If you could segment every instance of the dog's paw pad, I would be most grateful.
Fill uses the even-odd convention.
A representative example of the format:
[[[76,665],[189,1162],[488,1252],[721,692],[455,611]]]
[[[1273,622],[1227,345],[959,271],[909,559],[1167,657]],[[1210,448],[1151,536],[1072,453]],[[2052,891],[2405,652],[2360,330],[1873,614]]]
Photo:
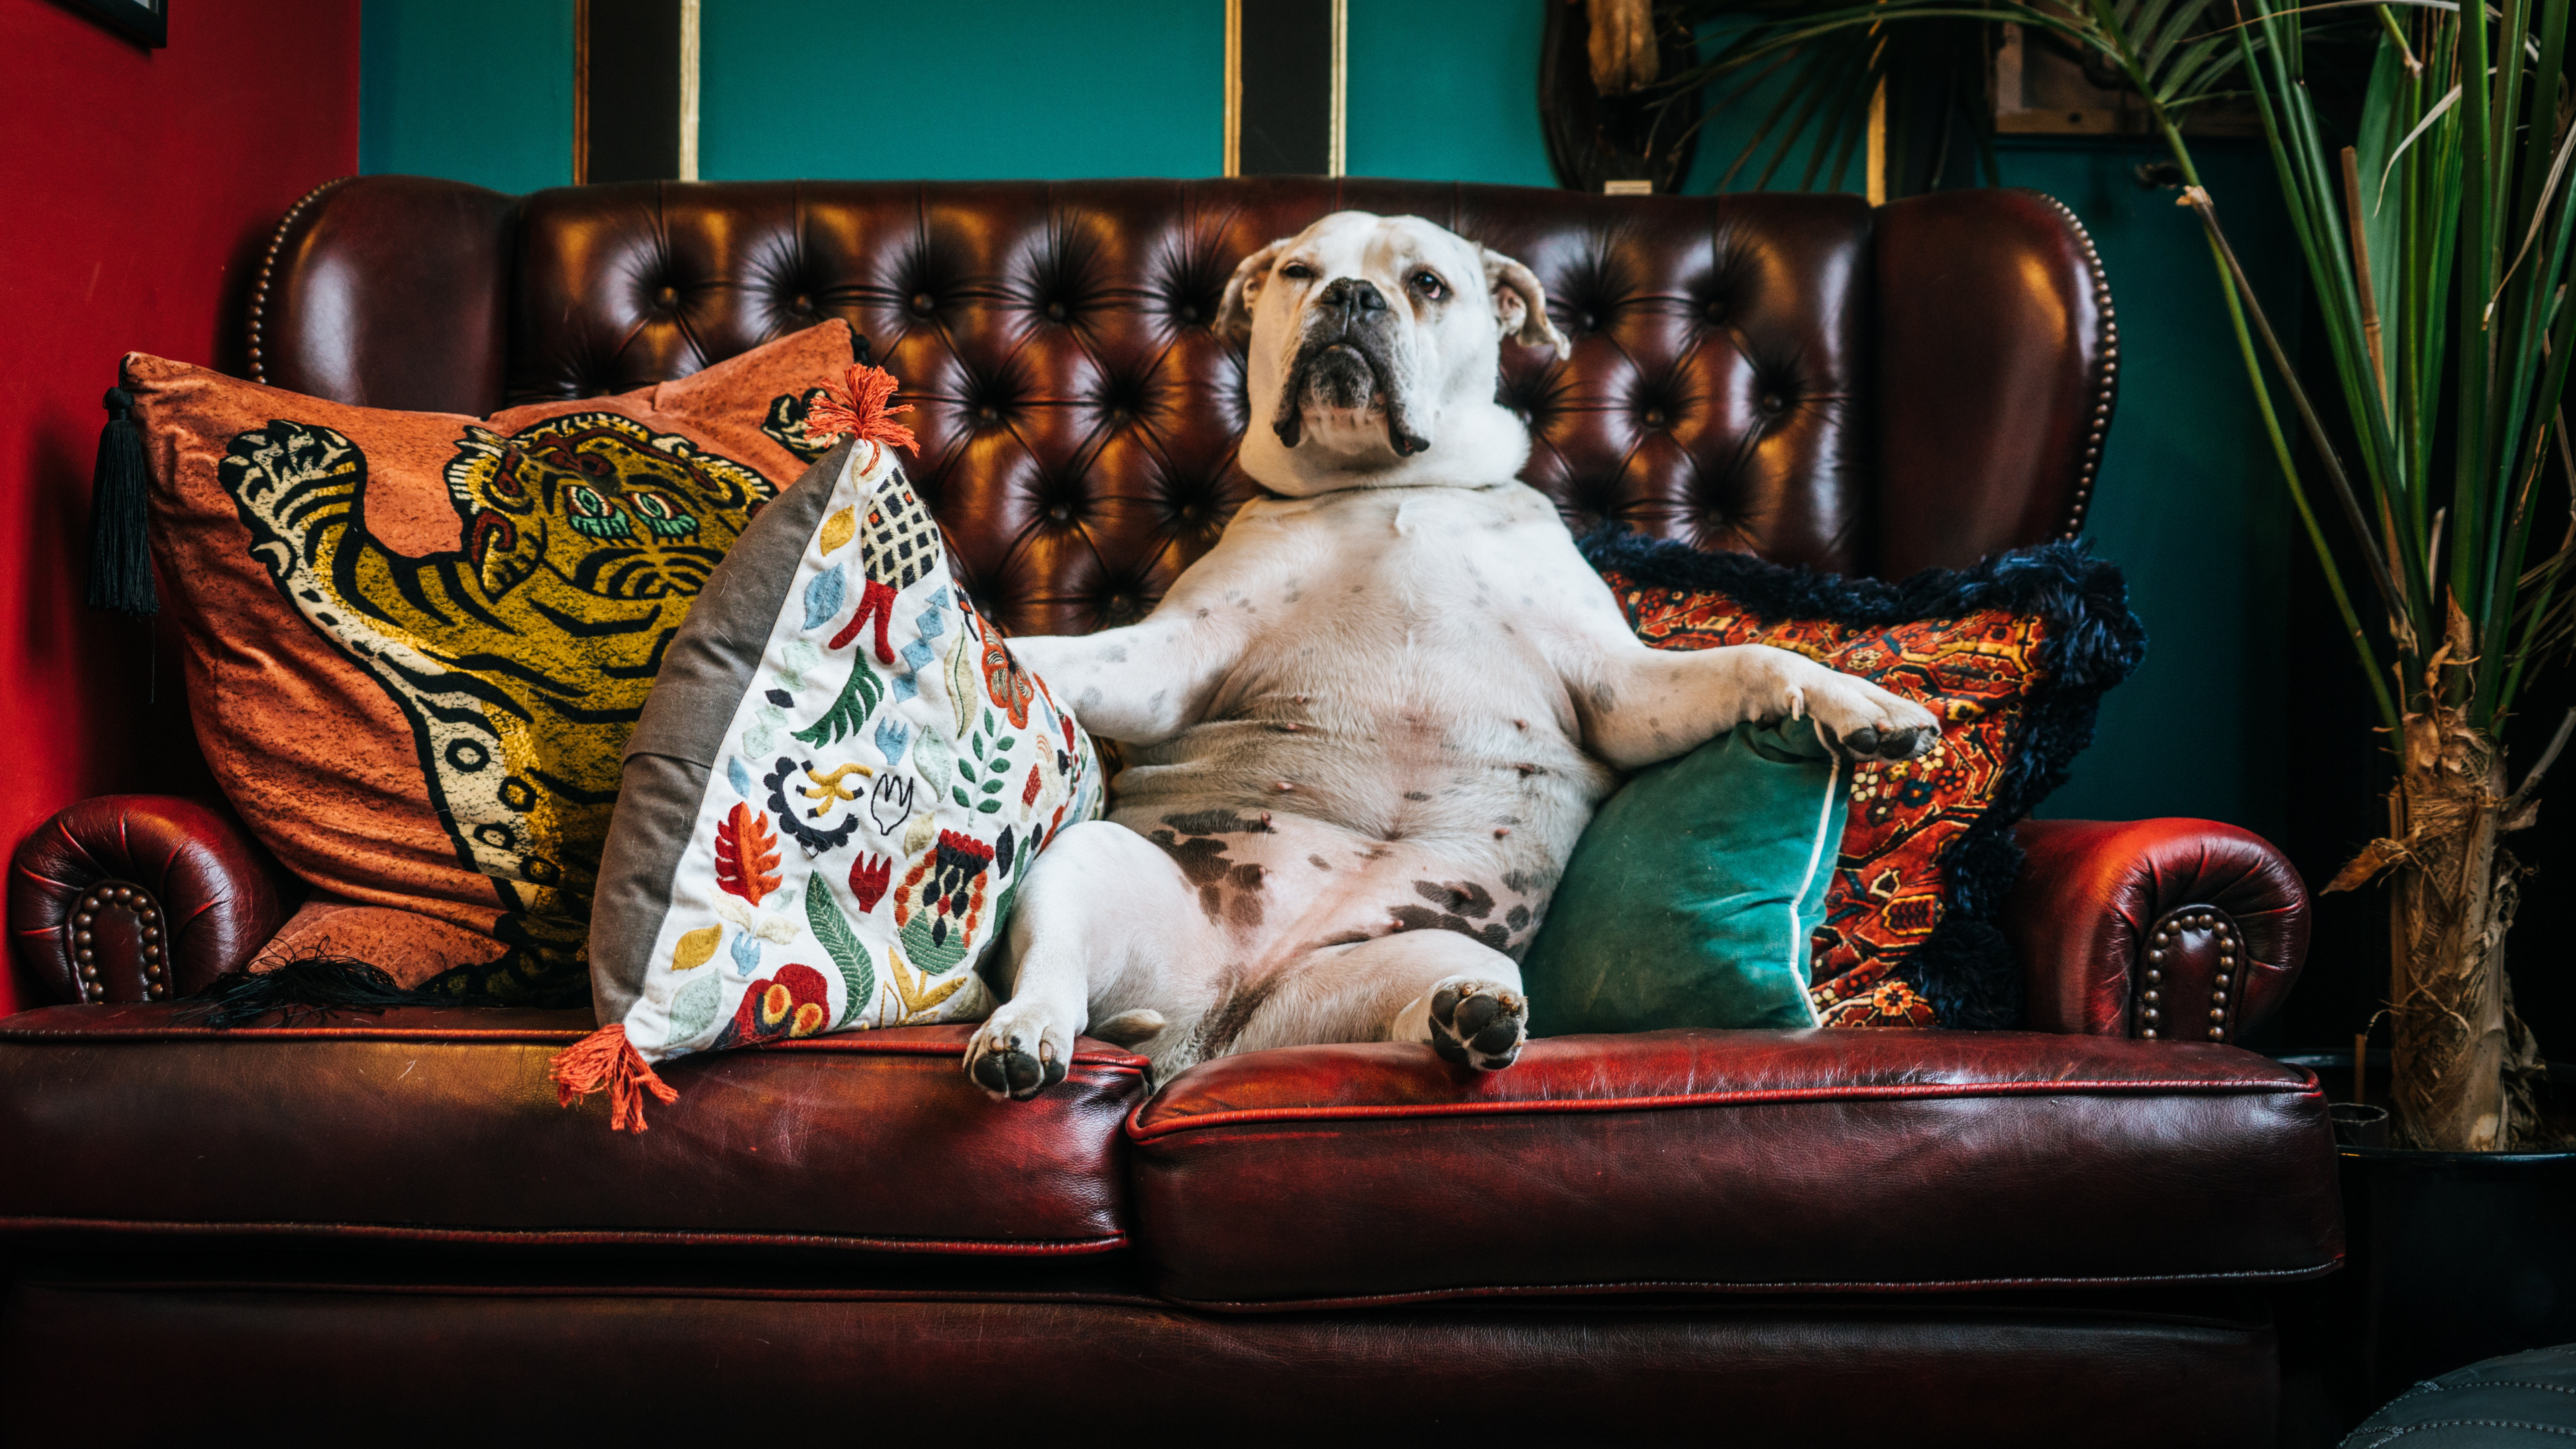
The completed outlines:
[[[1065,1079],[1067,1065],[1049,1044],[1032,1042],[1019,1033],[980,1033],[969,1053],[968,1071],[975,1081],[996,1098],[1024,1101]]]
[[[1843,753],[1852,759],[1866,761],[1906,761],[1927,753],[1939,738],[1938,728],[1894,728],[1884,731],[1865,726],[1839,737],[1835,742]]]
[[[1499,1070],[1513,1064],[1526,1037],[1527,1001],[1517,992],[1495,986],[1471,984],[1443,987],[1432,998],[1429,1026],[1433,1050],[1448,1062],[1481,1070]]]

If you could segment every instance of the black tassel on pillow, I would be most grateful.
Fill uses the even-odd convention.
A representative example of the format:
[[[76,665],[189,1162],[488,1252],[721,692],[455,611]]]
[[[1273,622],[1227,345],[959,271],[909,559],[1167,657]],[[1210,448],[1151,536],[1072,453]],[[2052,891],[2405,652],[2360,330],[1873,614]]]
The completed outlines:
[[[147,480],[142,442],[131,395],[120,387],[108,390],[103,401],[110,416],[101,433],[94,473],[87,602],[90,607],[142,617],[158,612],[149,550]]]
[[[333,1010],[376,1012],[395,1006],[452,1006],[455,1000],[405,989],[381,968],[353,958],[318,953],[290,958],[268,970],[225,972],[188,999],[207,1008],[194,1019],[210,1028],[223,1029],[254,1025],[273,1013],[279,1017],[278,1026],[292,1026],[300,1016],[324,1015]]]

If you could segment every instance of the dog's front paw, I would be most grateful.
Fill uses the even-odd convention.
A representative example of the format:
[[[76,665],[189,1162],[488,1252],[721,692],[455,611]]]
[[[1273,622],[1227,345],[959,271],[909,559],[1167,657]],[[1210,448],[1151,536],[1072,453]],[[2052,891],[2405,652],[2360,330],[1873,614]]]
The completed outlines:
[[[995,1100],[1025,1101],[1065,1079],[1075,1028],[1054,1019],[1044,1007],[1016,1002],[1007,1003],[976,1028],[964,1061],[966,1072]]]
[[[1441,983],[1432,993],[1428,1022],[1430,1045],[1445,1061],[1485,1071],[1500,1070],[1513,1064],[1526,1038],[1527,1001],[1519,992],[1470,977],[1455,977]]]
[[[1939,720],[1929,709],[1858,678],[1827,670],[1823,679],[1809,682],[1803,691],[1808,712],[1826,729],[1829,744],[1854,760],[1909,760],[1930,751],[1940,735]]]

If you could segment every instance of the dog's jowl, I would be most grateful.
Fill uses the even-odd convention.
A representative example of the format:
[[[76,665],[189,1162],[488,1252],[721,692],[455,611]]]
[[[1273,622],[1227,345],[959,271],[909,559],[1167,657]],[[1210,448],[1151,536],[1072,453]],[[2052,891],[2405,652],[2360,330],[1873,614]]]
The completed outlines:
[[[1527,1014],[1517,965],[1584,824],[1624,771],[1677,755],[1746,720],[1806,717],[1850,754],[1903,759],[1928,748],[1937,726],[1923,708],[1795,655],[1760,646],[1662,654],[1639,645],[1547,498],[1517,481],[1530,439],[1494,395],[1502,344],[1561,347],[1538,281],[1522,264],[1418,219],[1337,213],[1244,259],[1228,286],[1218,326],[1245,341],[1253,420],[1241,462],[1272,496],[1250,502],[1144,622],[1088,636],[1015,639],[1013,648],[1095,732],[1128,745],[1111,818],[1067,829],[1030,870],[1010,932],[1007,1001],[975,1035],[966,1066],[996,1096],[1027,1098],[1062,1078],[1075,1035],[1087,1029],[1150,1055],[1160,1079],[1210,1055],[1297,1044],[1388,1039],[1427,1043],[1452,1063],[1492,1071],[1518,1056]]]

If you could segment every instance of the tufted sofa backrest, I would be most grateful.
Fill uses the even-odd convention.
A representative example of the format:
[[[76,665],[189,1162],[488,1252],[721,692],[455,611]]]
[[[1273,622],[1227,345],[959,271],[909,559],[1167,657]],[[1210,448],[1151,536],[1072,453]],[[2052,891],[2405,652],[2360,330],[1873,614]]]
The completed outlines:
[[[1209,330],[1223,286],[1241,257],[1337,208],[1420,215],[1530,264],[1571,353],[1506,345],[1500,395],[1529,421],[1535,446],[1524,479],[1554,498],[1578,530],[1611,516],[1655,534],[1831,570],[1893,577],[2072,532],[2080,526],[2110,415],[2118,362],[2110,300],[2089,240],[2063,206],[2030,192],[1952,191],[1873,208],[1845,194],[1611,198],[1540,189],[1318,178],[1040,183],[634,183],[506,195],[428,178],[368,176],[308,194],[281,222],[251,300],[249,360],[261,381],[358,404],[482,413],[509,403],[616,392],[683,375],[825,318],[846,318],[916,406],[917,482],[946,525],[977,600],[1015,632],[1077,632],[1140,618],[1256,487],[1235,462],[1247,415],[1241,355]]]

